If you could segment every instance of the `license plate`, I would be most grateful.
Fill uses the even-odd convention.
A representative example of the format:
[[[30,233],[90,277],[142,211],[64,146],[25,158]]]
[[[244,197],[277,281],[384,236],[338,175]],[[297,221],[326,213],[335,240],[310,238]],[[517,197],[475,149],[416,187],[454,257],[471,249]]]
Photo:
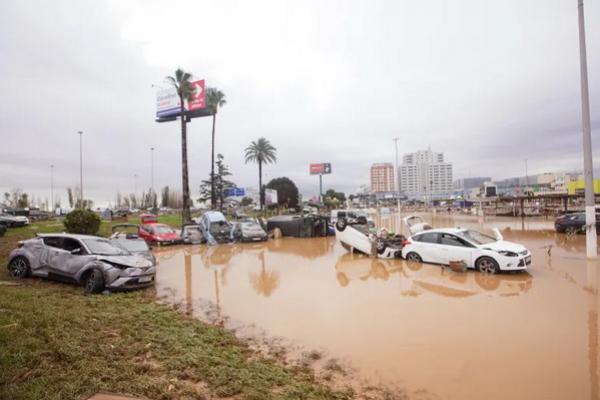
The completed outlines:
[[[527,265],[531,264],[531,256],[527,256],[525,259],[525,264]]]
[[[152,280],[152,276],[146,276],[138,278],[138,282],[141,283],[150,282]]]

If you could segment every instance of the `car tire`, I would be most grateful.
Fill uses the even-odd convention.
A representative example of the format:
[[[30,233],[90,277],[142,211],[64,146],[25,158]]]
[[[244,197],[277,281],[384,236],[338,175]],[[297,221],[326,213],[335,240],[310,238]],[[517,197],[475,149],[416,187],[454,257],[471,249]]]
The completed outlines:
[[[26,278],[30,273],[30,264],[27,258],[23,256],[17,256],[12,259],[8,265],[8,270],[11,277],[19,279]]]
[[[409,252],[406,256],[406,260],[418,263],[422,263],[422,259],[420,255],[418,253],[414,252]]]
[[[499,270],[499,266],[496,260],[492,259],[494,258],[483,256],[485,257],[480,257],[476,262],[476,269],[482,273],[491,274],[496,274]]]
[[[347,225],[347,222],[345,218],[339,218],[336,223],[336,229],[341,232],[343,232],[345,229]]]
[[[378,255],[379,254],[383,254],[385,251],[387,246],[386,245],[385,241],[381,238],[377,238],[375,242],[375,247]]]
[[[92,269],[86,276],[83,282],[84,289],[86,293],[90,294],[94,294],[99,293],[104,289],[104,278],[103,274],[100,270],[96,269]]]

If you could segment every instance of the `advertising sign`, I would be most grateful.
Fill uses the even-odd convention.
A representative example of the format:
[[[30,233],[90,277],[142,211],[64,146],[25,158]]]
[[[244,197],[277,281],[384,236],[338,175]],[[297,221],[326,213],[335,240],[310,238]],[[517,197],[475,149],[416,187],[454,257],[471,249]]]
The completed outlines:
[[[265,191],[265,204],[268,205],[273,205],[278,203],[278,199],[277,190],[273,189],[270,189],[266,188]]]
[[[175,88],[168,88],[166,89],[162,89],[157,92],[157,108],[156,115],[158,118],[171,116],[176,115],[180,112],[180,102]]]
[[[187,110],[192,111],[198,109],[202,109],[206,107],[205,100],[205,80],[200,80],[192,82],[192,86],[195,90],[191,101],[188,103]]]
[[[330,174],[331,172],[331,164],[329,163],[312,163],[314,164],[310,164],[310,173],[311,175]]]
[[[179,115],[180,111],[180,104],[179,97],[175,88],[172,87],[168,88],[162,89],[157,92],[157,105],[156,118],[162,118]],[[206,107],[205,96],[205,80],[198,80],[190,83],[195,90],[192,100],[187,104],[183,105],[186,111],[191,111],[199,109],[203,109]]]

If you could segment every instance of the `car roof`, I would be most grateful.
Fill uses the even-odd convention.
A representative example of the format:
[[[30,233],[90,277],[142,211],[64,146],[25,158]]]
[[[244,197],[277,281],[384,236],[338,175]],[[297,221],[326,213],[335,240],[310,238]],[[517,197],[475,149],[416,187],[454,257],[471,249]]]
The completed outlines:
[[[98,236],[91,235],[77,234],[73,234],[62,232],[64,233],[43,233],[37,234],[37,237],[62,237],[78,239],[80,240],[93,238],[94,239],[106,239],[106,238]]]
[[[457,227],[453,228],[442,228],[430,229],[419,232],[413,235],[414,236],[415,236],[427,233],[445,233],[458,234],[463,232],[467,230],[468,229]]]

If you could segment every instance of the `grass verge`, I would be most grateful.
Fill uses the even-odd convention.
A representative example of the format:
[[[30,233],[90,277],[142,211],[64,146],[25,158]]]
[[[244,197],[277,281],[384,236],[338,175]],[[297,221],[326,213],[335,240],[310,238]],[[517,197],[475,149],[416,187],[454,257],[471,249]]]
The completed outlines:
[[[33,279],[16,282],[9,279],[5,268],[8,254],[18,241],[31,236],[33,231],[52,231],[46,224],[28,229],[21,228],[0,239],[0,280],[18,285],[0,285],[0,399],[84,399],[99,391],[123,393],[155,399],[208,399],[217,398],[254,399],[344,399],[352,397],[351,391],[335,391],[317,383],[311,372],[283,367],[252,352],[230,332],[185,316],[170,308],[156,303],[152,290],[107,295],[85,296],[79,287]]]

